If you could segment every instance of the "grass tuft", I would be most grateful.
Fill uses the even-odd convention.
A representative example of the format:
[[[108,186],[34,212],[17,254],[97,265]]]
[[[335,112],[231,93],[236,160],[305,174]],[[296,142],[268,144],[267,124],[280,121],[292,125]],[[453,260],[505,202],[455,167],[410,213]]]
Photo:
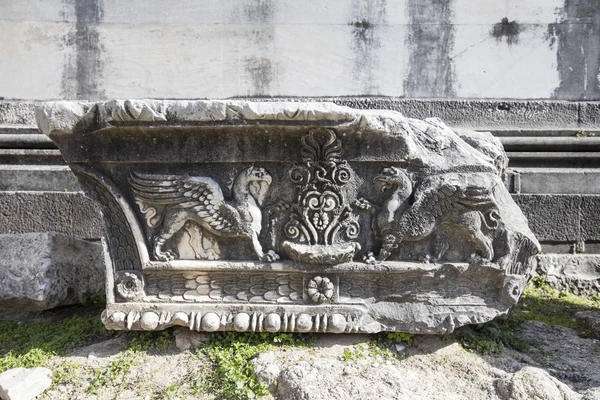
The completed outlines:
[[[219,399],[249,399],[258,397],[268,394],[267,388],[259,381],[253,373],[252,358],[277,346],[287,346],[304,347],[308,345],[308,336],[297,334],[283,333],[279,334],[257,333],[246,334],[246,333],[225,332],[215,334],[198,350],[213,363],[213,370],[205,378],[204,384],[206,389],[211,392]]]

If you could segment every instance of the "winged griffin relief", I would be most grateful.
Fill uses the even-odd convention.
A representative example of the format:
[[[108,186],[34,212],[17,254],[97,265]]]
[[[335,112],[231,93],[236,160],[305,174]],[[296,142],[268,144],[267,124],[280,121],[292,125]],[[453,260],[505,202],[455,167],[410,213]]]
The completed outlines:
[[[425,260],[432,262],[444,259],[452,245],[472,250],[467,258],[491,261],[494,257],[494,232],[500,229],[502,224],[492,193],[492,188],[480,181],[464,185],[464,177],[459,174],[444,174],[428,178],[415,189],[413,182],[407,173],[393,166],[384,168],[380,174],[375,177],[373,182],[383,198],[382,206],[378,207],[361,198],[355,203],[359,208],[372,210],[374,231],[382,243],[378,258],[381,262],[388,259],[394,250],[403,242],[415,242],[430,238],[432,242],[432,251],[424,255]]]
[[[180,258],[169,245],[169,240],[183,229],[197,231],[196,258],[218,259],[221,254],[215,237],[242,237],[250,239],[257,257],[263,261],[274,261],[280,258],[273,250],[264,251],[259,239],[262,226],[262,206],[272,181],[271,175],[263,168],[249,167],[238,174],[233,183],[231,199],[226,200],[218,183],[209,177],[182,175],[156,175],[132,173],[129,179],[135,198],[150,228],[155,228],[155,232],[152,236],[154,257],[162,262]],[[197,256],[201,252],[205,256]]]

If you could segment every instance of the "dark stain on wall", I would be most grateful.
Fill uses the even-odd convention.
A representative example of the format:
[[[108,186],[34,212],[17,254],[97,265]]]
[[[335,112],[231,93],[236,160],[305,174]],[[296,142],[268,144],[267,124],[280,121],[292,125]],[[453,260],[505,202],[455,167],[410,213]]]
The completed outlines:
[[[408,69],[408,73],[404,82],[404,91],[406,97],[450,97],[454,95],[453,84],[453,66],[450,54],[454,44],[454,27],[452,23],[452,0],[408,0],[408,12],[410,21],[407,44],[410,51]]]
[[[510,21],[505,17],[498,23],[494,25],[490,33],[497,41],[506,40],[507,44],[511,45],[513,44],[517,44],[519,40],[519,33],[524,29],[515,21]]]
[[[272,64],[270,59],[266,58],[262,58],[252,57],[246,61],[246,69],[249,74],[254,86],[254,92],[258,95],[263,95],[267,94],[273,77]]]
[[[254,23],[261,24],[267,24],[271,22],[276,10],[276,6],[273,0],[255,0],[249,2],[244,7],[244,13],[247,20]]]
[[[597,0],[565,0],[560,21],[548,26],[548,39],[551,47],[557,44],[557,63],[560,82],[559,87],[555,89],[553,98],[573,100],[600,100],[600,5]]]
[[[272,47],[274,36],[274,30],[273,19],[276,12],[276,2],[272,0],[255,0],[248,3],[243,9],[244,21],[255,26],[248,37],[252,43],[257,46],[256,54],[260,54],[262,57],[252,57],[245,60],[245,70],[251,82],[252,92],[247,94],[253,96],[263,96],[272,94],[272,84],[275,78],[275,70],[272,60],[267,56],[274,51]]]
[[[352,20],[347,24],[351,27],[352,37],[352,51],[354,55],[353,66],[353,78],[357,85],[356,89],[358,93],[363,95],[374,94],[378,94],[379,90],[375,82],[375,76],[379,68],[379,57],[378,53],[381,46],[381,42],[379,32],[381,25],[385,24],[386,12],[386,0],[361,1],[357,0],[353,0],[352,4],[353,16]]]
[[[65,41],[65,45],[73,49],[67,58],[64,68],[62,85],[64,97],[70,99],[99,99],[105,97],[104,91],[100,89],[99,84],[101,82],[103,69],[102,54],[104,50],[97,27],[102,22],[103,14],[103,0],[67,0],[66,5],[67,9],[64,14],[67,21],[72,14],[75,20],[75,28],[68,36]]]

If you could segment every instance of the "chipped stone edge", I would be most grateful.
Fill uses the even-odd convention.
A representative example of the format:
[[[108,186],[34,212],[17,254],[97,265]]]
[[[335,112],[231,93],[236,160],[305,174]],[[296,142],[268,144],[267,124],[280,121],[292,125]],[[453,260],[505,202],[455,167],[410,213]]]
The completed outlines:
[[[312,122],[327,123],[337,126],[355,126],[365,131],[389,134],[399,129],[410,130],[405,117],[397,111],[382,110],[359,110],[324,102],[309,103],[299,102],[256,102],[233,100],[113,100],[92,105],[66,101],[52,102],[46,103],[36,109],[36,120],[41,131],[52,138],[63,134],[84,134],[121,124],[134,123],[142,123],[146,125],[176,123],[205,123],[241,126],[254,122],[267,123],[292,123]]]

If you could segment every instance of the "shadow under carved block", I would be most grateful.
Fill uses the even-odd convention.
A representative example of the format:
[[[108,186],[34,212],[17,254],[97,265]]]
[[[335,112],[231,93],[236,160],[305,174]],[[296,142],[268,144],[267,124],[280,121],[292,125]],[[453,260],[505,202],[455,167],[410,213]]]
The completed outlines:
[[[508,160],[500,142],[488,133],[461,130],[455,133],[439,119],[413,120],[393,111],[357,110],[328,103],[170,100],[117,100],[97,104],[47,103],[37,110],[38,125],[57,145],[89,196],[100,204],[106,224],[108,264],[107,307],[102,318],[107,328],[154,330],[179,325],[198,331],[373,332],[392,330],[419,333],[444,333],[466,324],[483,323],[507,312],[518,300],[534,268],[539,244],[527,226],[527,221],[502,184]]]

